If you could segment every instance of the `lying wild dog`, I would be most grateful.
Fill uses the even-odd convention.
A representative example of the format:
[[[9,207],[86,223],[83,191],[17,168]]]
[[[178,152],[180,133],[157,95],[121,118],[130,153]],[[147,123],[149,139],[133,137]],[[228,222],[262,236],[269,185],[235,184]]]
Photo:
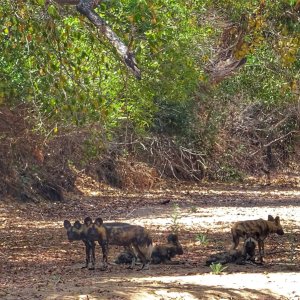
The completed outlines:
[[[172,262],[171,259],[177,255],[181,255],[183,254],[183,250],[181,244],[179,243],[178,236],[175,234],[170,234],[167,238],[168,243],[165,245],[158,245],[153,248],[153,251],[151,257],[151,263],[156,264],[164,263],[167,264],[177,264],[177,262]],[[115,261],[115,263],[120,264],[130,264],[133,258],[132,253],[125,251],[119,255]]]
[[[126,248],[124,251],[119,254],[115,261],[116,264],[132,264],[132,262],[135,258],[135,256],[132,252],[127,250]]]
[[[219,263],[223,264],[232,263],[240,264],[253,263],[255,262],[255,254],[256,242],[253,238],[249,238],[245,240],[244,245],[242,250],[237,250],[235,249],[228,252],[222,252],[211,255],[206,261],[206,265],[209,266],[213,263]]]
[[[169,234],[167,238],[168,243],[165,245],[158,245],[154,247],[151,258],[151,262],[154,264],[158,264],[163,263],[171,264],[171,258],[175,257],[177,255],[182,255],[183,253],[183,249],[180,243],[179,244],[178,236],[175,234]]]
[[[88,230],[93,223],[91,218],[90,217],[86,217],[83,224],[82,224],[77,220],[72,226],[69,220],[65,220],[64,222],[64,226],[67,231],[67,236],[69,241],[76,241],[81,240],[83,241],[85,245],[86,259],[86,263],[84,267],[82,268],[88,268],[92,270],[95,269],[95,241],[91,240],[88,239],[87,234]],[[130,224],[126,223],[123,223],[114,222],[110,223],[106,223],[107,228],[113,227],[126,226]],[[90,264],[91,262],[91,266],[89,266]]]
[[[106,226],[108,224],[103,224],[103,220],[101,218],[97,218],[92,225],[90,225],[88,229],[87,236],[88,240],[98,241],[102,249],[103,257],[103,262],[105,267],[107,266],[108,256],[108,244],[127,247],[127,251],[131,252],[133,257],[131,267],[132,269],[136,260],[136,256],[141,260],[142,264],[141,270],[150,262],[151,259],[152,247],[153,249],[151,236],[149,234],[142,226],[134,225]]]
[[[262,264],[264,253],[264,241],[270,233],[276,233],[283,236],[284,232],[280,223],[280,219],[278,215],[275,219],[270,215],[269,215],[267,220],[260,219],[256,220],[241,221],[234,224],[231,230],[233,242],[230,250],[235,250],[239,243],[241,237],[245,239],[251,237],[258,241],[259,256],[259,260]]]

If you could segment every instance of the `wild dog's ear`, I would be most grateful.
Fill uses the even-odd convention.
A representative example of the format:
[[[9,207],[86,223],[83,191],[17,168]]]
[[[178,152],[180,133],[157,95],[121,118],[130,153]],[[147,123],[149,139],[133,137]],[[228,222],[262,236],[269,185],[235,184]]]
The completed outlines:
[[[92,223],[92,219],[90,217],[86,217],[84,220],[84,224],[87,226],[90,226]]]
[[[68,229],[71,227],[71,224],[69,220],[64,220],[64,226],[67,230]]]
[[[274,219],[272,215],[268,215],[268,221],[274,221]]]
[[[175,234],[169,234],[167,238],[167,241],[170,243],[178,243],[178,236]]]
[[[81,227],[81,223],[77,220],[76,222],[75,220],[74,226],[76,229],[80,229]]]
[[[280,224],[280,217],[278,216],[276,216],[275,220],[275,224],[278,225]]]
[[[98,226],[100,226],[104,223],[103,222],[102,218],[98,218],[95,220],[95,224]]]

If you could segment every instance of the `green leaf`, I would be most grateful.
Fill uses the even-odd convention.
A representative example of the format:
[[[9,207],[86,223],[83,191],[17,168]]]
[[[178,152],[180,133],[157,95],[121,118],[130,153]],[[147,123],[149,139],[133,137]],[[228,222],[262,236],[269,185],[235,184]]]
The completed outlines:
[[[37,4],[41,6],[44,6],[46,1],[47,0],[36,0]]]
[[[50,5],[47,10],[49,14],[50,15],[54,17],[57,17],[58,15],[58,13],[56,7],[54,5]]]

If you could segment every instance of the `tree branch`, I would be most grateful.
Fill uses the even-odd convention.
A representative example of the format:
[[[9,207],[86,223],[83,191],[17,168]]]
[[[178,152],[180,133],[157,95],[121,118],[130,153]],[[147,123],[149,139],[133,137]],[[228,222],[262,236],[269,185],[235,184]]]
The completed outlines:
[[[61,5],[75,5],[79,4],[80,0],[55,0],[53,1]],[[47,3],[51,2],[49,1],[51,0],[47,1],[45,2]]]
[[[96,27],[100,28],[101,31],[106,37],[116,50],[122,60],[137,79],[141,80],[141,73],[138,67],[133,53],[129,51],[128,47],[123,43],[117,35],[106,23],[93,9],[99,4],[100,0],[53,0],[57,3],[61,5],[76,5],[77,10],[83,15],[89,19]]]
[[[267,147],[279,141],[282,141],[286,138],[292,134],[297,133],[299,132],[297,131],[293,130],[295,131],[291,131],[284,135],[272,141],[267,144],[263,145],[263,147]]]

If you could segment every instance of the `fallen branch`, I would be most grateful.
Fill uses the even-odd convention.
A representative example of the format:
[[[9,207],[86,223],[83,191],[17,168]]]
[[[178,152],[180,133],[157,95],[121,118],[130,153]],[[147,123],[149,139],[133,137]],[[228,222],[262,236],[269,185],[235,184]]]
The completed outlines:
[[[286,138],[290,135],[294,133],[296,133],[299,131],[290,131],[290,132],[272,141],[267,144],[263,145],[264,147],[268,147],[273,144],[279,141],[281,141]]]

